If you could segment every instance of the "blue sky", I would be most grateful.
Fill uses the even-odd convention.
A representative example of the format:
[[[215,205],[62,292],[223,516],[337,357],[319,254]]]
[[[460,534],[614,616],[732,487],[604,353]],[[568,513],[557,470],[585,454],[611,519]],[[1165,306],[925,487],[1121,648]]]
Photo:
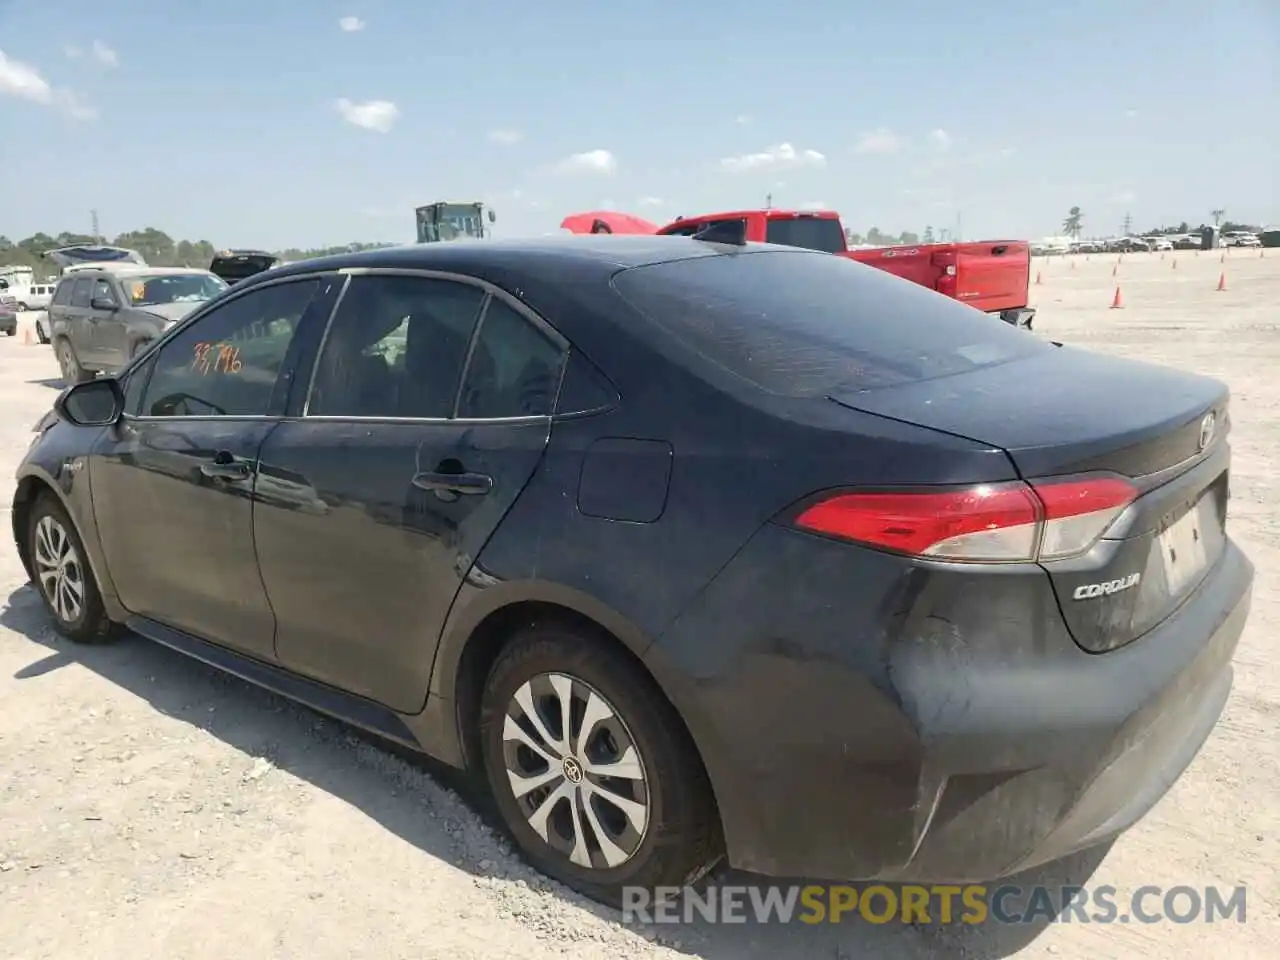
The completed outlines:
[[[1086,233],[1115,233],[1128,210],[1140,230],[1160,222],[1203,221],[1215,206],[1240,219],[1280,222],[1276,171],[1280,168],[1280,4],[1273,0],[1081,0],[1065,4],[946,0],[741,2],[436,0],[221,0],[203,3],[0,0],[0,233],[17,239],[38,230],[87,230],[95,208],[106,234],[147,226],[221,245],[278,247],[413,238],[413,206],[439,199],[483,199],[498,212],[497,235],[529,235],[556,230],[564,214],[608,205],[664,222],[675,215],[763,205],[832,207],[859,231],[956,227],[967,237],[1037,237],[1057,231],[1068,206],[1083,207]]]

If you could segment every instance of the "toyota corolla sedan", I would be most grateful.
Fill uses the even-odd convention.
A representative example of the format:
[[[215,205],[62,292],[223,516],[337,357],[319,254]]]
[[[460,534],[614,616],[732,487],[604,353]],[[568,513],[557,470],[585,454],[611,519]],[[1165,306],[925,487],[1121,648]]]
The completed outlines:
[[[119,374],[67,388],[43,422],[19,471],[11,518],[18,551],[57,631],[74,642],[104,643],[126,629],[475,774],[489,788],[517,846],[537,868],[591,897],[618,904],[623,885],[682,885],[720,861],[763,874],[843,879],[986,881],[1115,837],[1154,805],[1206,741],[1230,693],[1232,655],[1248,614],[1253,568],[1226,533],[1230,467],[1228,389],[1210,378],[1052,344],[926,289],[842,257],[709,237],[578,238],[406,247],[309,261],[252,276],[181,320]]]

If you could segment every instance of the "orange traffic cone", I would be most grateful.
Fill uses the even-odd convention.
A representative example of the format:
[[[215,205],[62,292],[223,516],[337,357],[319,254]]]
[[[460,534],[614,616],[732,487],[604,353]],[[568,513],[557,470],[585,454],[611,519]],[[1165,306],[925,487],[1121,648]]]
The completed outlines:
[[[1041,274],[1038,270],[1037,272],[1035,281],[1035,285],[1042,285],[1042,278]]]
[[[29,346],[33,345],[33,339],[31,329],[28,327],[24,329],[23,340],[23,346]]]
[[[1219,292],[1225,291],[1227,288],[1226,284],[1225,271],[1220,274],[1220,278],[1216,290]]]
[[[1120,287],[1117,285],[1110,307],[1110,309],[1121,309],[1123,306],[1121,291]]]

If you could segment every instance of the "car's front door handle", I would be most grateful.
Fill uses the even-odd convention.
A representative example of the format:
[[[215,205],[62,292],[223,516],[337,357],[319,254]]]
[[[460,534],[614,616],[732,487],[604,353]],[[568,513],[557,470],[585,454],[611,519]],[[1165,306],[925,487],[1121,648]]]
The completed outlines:
[[[434,471],[419,473],[413,476],[412,484],[420,489],[435,493],[473,495],[485,495],[493,489],[493,478],[486,474],[467,472],[443,472]]]
[[[247,479],[251,476],[252,470],[250,462],[236,458],[226,451],[221,451],[211,460],[200,464],[200,471],[203,475],[214,479],[231,480],[242,480]]]

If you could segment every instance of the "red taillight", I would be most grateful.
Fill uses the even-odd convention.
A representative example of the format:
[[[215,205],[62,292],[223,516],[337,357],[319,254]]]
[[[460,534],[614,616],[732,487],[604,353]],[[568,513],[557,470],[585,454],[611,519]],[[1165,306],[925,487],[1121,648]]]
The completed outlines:
[[[1056,559],[1087,552],[1137,494],[1135,488],[1121,477],[1104,477],[991,484],[942,491],[850,493],[835,494],[802,510],[794,524],[807,530],[905,554],[936,559],[978,562],[1008,562]]]

